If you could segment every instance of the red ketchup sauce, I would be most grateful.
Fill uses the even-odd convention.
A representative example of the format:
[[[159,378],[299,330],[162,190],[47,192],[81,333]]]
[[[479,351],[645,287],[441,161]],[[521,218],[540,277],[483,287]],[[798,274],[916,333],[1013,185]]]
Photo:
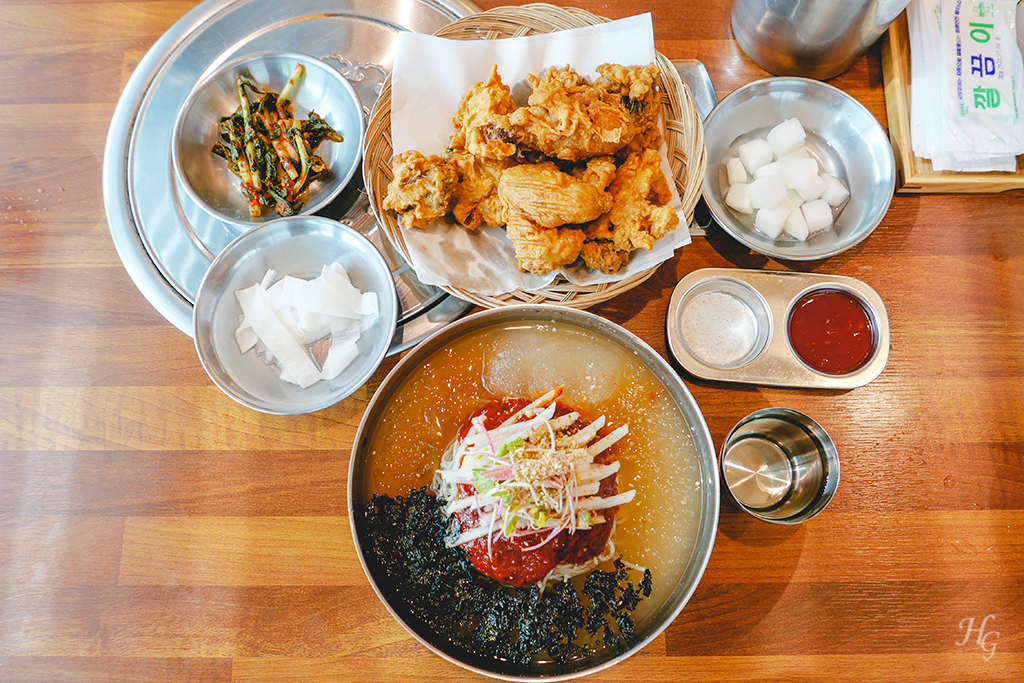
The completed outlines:
[[[855,297],[842,290],[824,289],[811,292],[801,297],[794,306],[788,319],[787,332],[792,347],[797,356],[810,367],[827,374],[840,375],[855,371],[864,366],[875,352],[875,335],[871,319],[863,304]]]
[[[537,544],[541,537],[508,538],[500,533],[492,534],[489,545],[487,537],[475,539],[461,546],[477,571],[500,582],[516,586],[525,586],[537,583],[554,567],[564,563],[581,564],[599,555],[606,545],[611,532],[617,507],[600,511],[606,521],[587,530],[564,531],[542,547],[530,550],[523,549]],[[486,429],[494,429],[529,402],[521,399],[506,399],[492,402],[474,412],[459,431],[459,438],[463,438],[470,428],[472,418],[483,414]],[[478,510],[461,510],[454,515],[460,524],[460,530],[464,531],[477,526]],[[617,476],[613,474],[601,481],[599,496],[606,497],[618,494]],[[595,462],[603,463],[611,459],[610,450],[595,456]],[[474,495],[473,485],[459,484],[463,496]],[[571,412],[571,408],[558,403],[556,407],[556,416]]]

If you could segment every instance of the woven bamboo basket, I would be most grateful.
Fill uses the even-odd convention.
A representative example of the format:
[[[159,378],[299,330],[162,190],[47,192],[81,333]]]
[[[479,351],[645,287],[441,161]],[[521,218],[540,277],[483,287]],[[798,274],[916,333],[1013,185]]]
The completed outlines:
[[[669,60],[659,53],[657,57],[660,70],[660,97],[671,166],[687,224],[692,220],[694,208],[699,198],[706,161],[703,128],[692,95]],[[501,7],[459,19],[437,31],[434,35],[459,40],[486,40],[547,33],[605,23],[610,20],[579,9],[558,7],[546,4],[529,4],[521,7]],[[366,132],[363,165],[364,181],[375,217],[392,243],[407,261],[411,262],[407,245],[395,214],[381,207],[392,177],[391,160],[393,153],[391,134],[391,80],[389,76],[371,113]],[[536,290],[517,290],[497,296],[481,295],[453,287],[442,287],[445,291],[486,309],[518,304],[555,304],[584,309],[605,301],[642,283],[656,272],[654,267],[617,281],[592,285],[575,285],[559,277],[549,286]]]

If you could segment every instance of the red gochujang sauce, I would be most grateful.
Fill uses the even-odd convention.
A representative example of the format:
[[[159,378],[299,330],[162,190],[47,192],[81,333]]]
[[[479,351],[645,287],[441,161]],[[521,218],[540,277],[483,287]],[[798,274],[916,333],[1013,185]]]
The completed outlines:
[[[540,581],[552,569],[561,563],[582,564],[599,555],[604,550],[613,527],[613,521],[618,508],[616,506],[602,511],[606,521],[590,529],[561,533],[543,547],[528,549],[538,543],[537,538],[509,538],[499,533],[470,541],[462,546],[469,560],[479,572],[500,582],[516,586],[532,585]],[[484,415],[484,428],[494,429],[530,402],[523,399],[512,398],[492,402],[472,414],[459,430],[459,438],[464,438],[471,426],[473,417]],[[454,514],[462,531],[478,526],[479,510],[461,510]],[[613,474],[601,481],[600,497],[609,497],[618,494],[617,475]],[[459,487],[463,496],[474,496],[473,486],[461,483]],[[559,416],[574,410],[559,402],[554,415]],[[604,451],[595,458],[596,463],[604,463],[610,459],[611,451]]]
[[[875,334],[871,319],[863,304],[851,294],[841,290],[824,289],[811,292],[801,297],[794,306],[789,316],[787,333],[792,347],[797,356],[810,367],[827,374],[840,375],[851,373],[864,366],[875,352]]]

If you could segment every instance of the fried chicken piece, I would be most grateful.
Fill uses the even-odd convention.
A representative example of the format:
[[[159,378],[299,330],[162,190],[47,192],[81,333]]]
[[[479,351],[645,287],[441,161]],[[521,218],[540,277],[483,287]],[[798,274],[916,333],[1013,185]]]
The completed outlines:
[[[637,248],[650,250],[657,239],[678,226],[679,220],[675,210],[665,204],[672,198],[667,179],[661,169],[659,152],[654,149],[647,149],[640,153],[633,154],[619,167],[615,179],[609,188],[613,198],[612,210],[587,227],[591,239],[610,239],[617,250],[627,251]]]
[[[587,267],[597,270],[605,274],[611,275],[616,273],[628,263],[631,255],[631,251],[618,249],[612,240],[593,240],[587,239],[582,246],[581,255]]]
[[[639,151],[645,148],[657,148],[661,140],[661,131],[659,125],[661,110],[657,88],[660,69],[655,63],[644,66],[626,66],[615,64],[603,64],[597,67],[599,78],[595,80],[594,85],[604,91],[608,100],[622,104],[630,113],[638,133],[628,145],[629,153]]]
[[[510,93],[510,88],[502,82],[494,65],[489,80],[476,83],[464,93],[452,122],[455,128],[449,146],[456,150],[464,150],[474,155],[491,159],[503,159],[515,155],[518,151],[510,131],[509,116],[516,108]]]
[[[393,210],[397,213],[399,222],[407,228],[424,228],[433,221],[446,215],[452,191],[458,180],[455,169],[442,157],[435,155],[427,157],[413,149],[395,156],[392,160],[393,180],[389,183],[383,203],[383,208]]]
[[[583,230],[577,226],[565,226],[554,228],[542,228],[534,225],[518,214],[511,217],[506,225],[506,233],[513,245],[519,266],[521,270],[542,275],[572,263],[579,257],[585,239]]]
[[[576,162],[596,156],[613,154],[630,142],[637,130],[629,111],[619,103],[609,100],[605,92],[574,71],[568,65],[563,68],[549,68],[540,79],[533,75],[528,76],[534,90],[528,100],[528,107],[516,109],[509,117],[512,131],[521,144],[561,160]]]
[[[610,156],[602,156],[590,159],[585,167],[577,167],[573,169],[572,175],[583,181],[593,185],[602,189],[606,189],[613,181],[615,177],[617,169],[617,165],[614,158]]]
[[[458,174],[458,182],[452,190],[452,212],[457,221],[469,229],[475,229],[481,225],[500,226],[505,223],[505,215],[497,190],[499,179],[504,171],[517,164],[513,158],[498,160],[476,156],[465,151],[452,151],[448,157],[449,161]]]
[[[630,261],[632,249],[619,247],[615,245],[614,228],[607,213],[584,226],[585,241],[580,254],[587,266],[607,274],[615,274]]]
[[[498,192],[507,221],[512,221],[514,216],[521,216],[525,222],[539,228],[553,228],[568,224],[585,223],[591,221],[612,208],[612,197],[599,182],[605,177],[596,171],[588,178],[596,182],[591,182],[563,173],[553,162],[544,162],[534,165],[519,165],[508,169],[501,176],[498,183]]]

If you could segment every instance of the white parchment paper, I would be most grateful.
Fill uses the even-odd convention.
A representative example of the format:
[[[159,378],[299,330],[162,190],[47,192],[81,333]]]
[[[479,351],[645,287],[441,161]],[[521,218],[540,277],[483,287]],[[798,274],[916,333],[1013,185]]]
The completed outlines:
[[[594,26],[541,35],[493,40],[455,40],[407,32],[398,35],[392,81],[391,125],[394,154],[414,149],[426,155],[443,153],[453,131],[452,120],[464,92],[473,85],[488,78],[493,64],[519,105],[524,105],[530,91],[527,74],[541,75],[547,68],[567,65],[589,79],[597,77],[596,67],[605,63],[640,65],[656,61],[651,14],[645,14]],[[512,245],[501,228],[484,227],[470,232],[449,218],[422,229],[402,229],[418,279],[427,284],[450,286],[484,296],[494,296],[519,289],[534,290],[551,284],[559,274],[555,272],[542,276],[520,272]],[[674,182],[670,182],[672,202],[680,218],[680,227],[656,241],[653,251],[637,250],[628,266],[612,277],[580,266],[563,269],[564,278],[577,285],[617,281],[657,265],[671,257],[675,250],[691,240]],[[672,179],[665,143],[661,148],[663,172]]]

